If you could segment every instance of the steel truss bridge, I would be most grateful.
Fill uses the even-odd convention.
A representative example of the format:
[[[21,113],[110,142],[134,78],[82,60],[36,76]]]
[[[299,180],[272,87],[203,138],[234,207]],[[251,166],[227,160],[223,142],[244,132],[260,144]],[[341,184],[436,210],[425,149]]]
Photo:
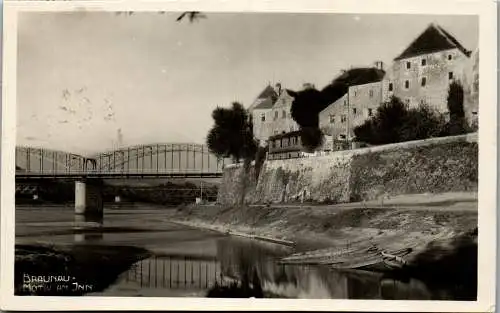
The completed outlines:
[[[219,158],[211,153],[206,146],[197,144],[168,144],[155,144],[135,146],[101,153],[93,156],[85,156],[61,151],[30,147],[16,147],[16,180],[38,179],[45,178],[59,179],[90,178],[214,178],[222,177],[222,170],[228,160]]]

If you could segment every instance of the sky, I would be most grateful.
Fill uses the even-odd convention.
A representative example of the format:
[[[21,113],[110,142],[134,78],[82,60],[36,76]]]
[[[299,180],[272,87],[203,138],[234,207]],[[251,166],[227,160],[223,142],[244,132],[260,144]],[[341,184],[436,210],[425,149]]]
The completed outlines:
[[[344,69],[355,66],[372,66],[375,61],[382,60],[386,66],[400,53],[432,22],[439,24],[451,33],[469,50],[477,49],[478,43],[478,18],[474,16],[451,16],[260,13],[205,13],[206,18],[190,23],[187,19],[176,23],[179,13],[136,12],[132,15],[118,15],[108,12],[66,12],[50,13],[30,12],[20,14],[18,27],[17,94],[17,144],[48,148],[83,154],[90,154],[116,147],[118,130],[122,132],[123,146],[175,142],[204,143],[208,131],[212,126],[211,112],[218,106],[228,106],[235,100],[248,107],[267,84],[281,83],[284,88],[299,90],[305,82],[311,83],[320,89],[331,81]]]

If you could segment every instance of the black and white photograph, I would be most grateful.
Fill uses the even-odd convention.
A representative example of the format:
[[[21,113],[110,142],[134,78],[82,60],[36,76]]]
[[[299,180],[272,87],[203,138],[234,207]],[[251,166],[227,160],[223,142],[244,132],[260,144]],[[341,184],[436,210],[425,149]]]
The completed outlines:
[[[418,300],[404,310],[429,311],[447,303],[454,312],[484,310],[494,305],[496,190],[496,47],[487,46],[495,40],[484,26],[497,24],[482,1],[409,10],[401,0],[401,9],[384,13],[383,6],[365,7],[367,1],[337,2],[334,8],[287,11],[283,0],[279,9],[258,10],[242,6],[240,10],[185,4],[160,4],[144,9],[139,3],[90,5],[84,2],[5,1],[2,122],[2,233],[9,233],[2,245],[2,297],[16,308],[35,308],[32,303],[44,303],[54,309],[63,309],[62,304],[83,299],[78,309],[92,309],[92,301],[104,308],[112,296],[117,308],[124,308],[129,298],[162,308],[151,300],[195,298],[217,307],[232,298],[259,304],[262,298],[286,299],[293,310],[293,299],[311,299],[302,309],[315,309],[315,300],[331,300],[316,307],[325,310],[344,300],[385,300],[386,305]],[[347,301],[346,308],[354,311],[358,302],[369,310],[380,310],[363,301]],[[57,297],[53,303],[42,302],[43,296]],[[135,301],[128,308],[142,309]]]

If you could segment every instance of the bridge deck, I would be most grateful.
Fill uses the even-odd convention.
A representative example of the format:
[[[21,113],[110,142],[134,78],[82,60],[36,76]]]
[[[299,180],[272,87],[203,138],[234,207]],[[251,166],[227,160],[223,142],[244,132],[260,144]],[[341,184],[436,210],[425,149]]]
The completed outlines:
[[[16,180],[45,179],[77,179],[81,178],[94,179],[112,179],[135,178],[217,178],[222,177],[222,172],[85,172],[65,172],[61,173],[53,172],[32,172],[28,173],[24,172],[17,172],[15,176]]]

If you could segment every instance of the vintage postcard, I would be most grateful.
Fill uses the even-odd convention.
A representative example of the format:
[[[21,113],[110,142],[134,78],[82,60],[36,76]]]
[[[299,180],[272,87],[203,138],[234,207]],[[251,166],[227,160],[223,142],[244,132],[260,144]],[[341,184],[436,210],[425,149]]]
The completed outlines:
[[[495,308],[497,87],[496,5],[491,1],[343,1],[239,1],[205,0],[199,1],[8,1],[4,2],[3,43],[1,181],[1,309],[12,310],[263,310],[493,312]]]

